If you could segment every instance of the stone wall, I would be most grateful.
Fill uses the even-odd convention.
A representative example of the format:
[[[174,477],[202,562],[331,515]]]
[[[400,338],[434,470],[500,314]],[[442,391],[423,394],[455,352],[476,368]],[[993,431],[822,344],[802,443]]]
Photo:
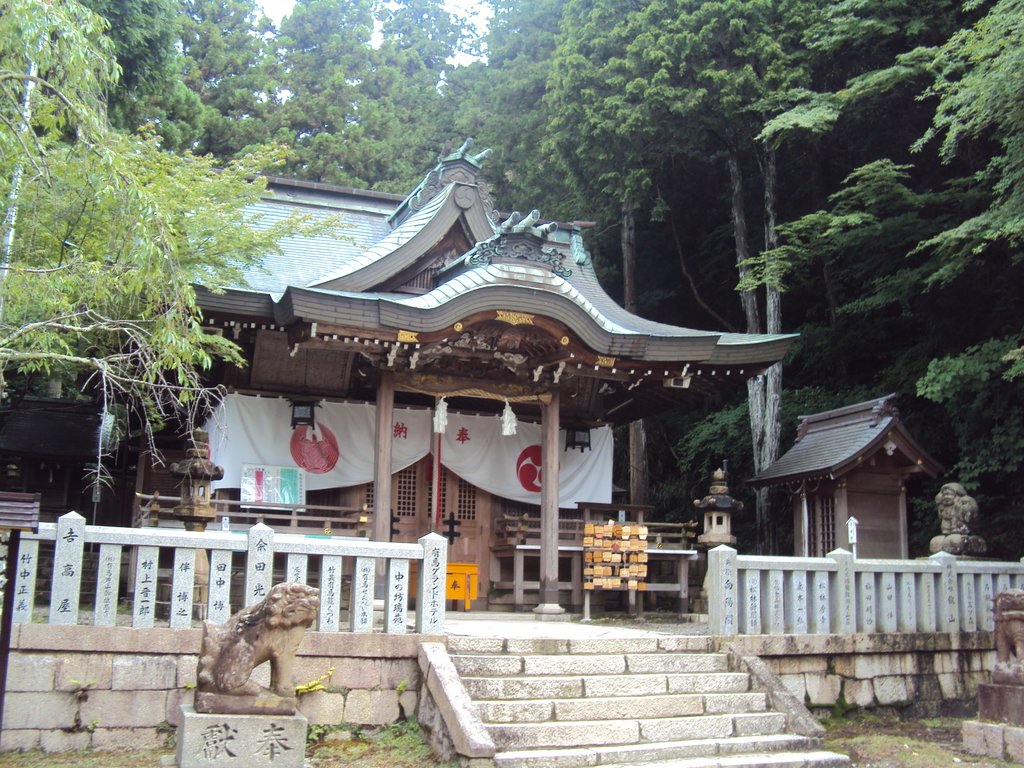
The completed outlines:
[[[743,636],[720,639],[718,646],[741,656],[759,656],[788,690],[818,715],[825,715],[834,708],[857,707],[862,708],[893,707],[903,709],[916,716],[977,713],[975,701],[978,684],[990,682],[990,673],[995,661],[993,632],[958,633],[883,633],[879,634]]]
[[[91,747],[102,749],[156,748],[165,746],[178,725],[180,704],[191,703],[201,638],[200,629],[28,625],[14,627],[0,749],[9,751],[39,748],[52,752]],[[418,653],[421,640],[444,640],[435,636],[308,631],[297,654],[295,675],[297,685],[316,680],[333,668],[330,678],[323,681],[324,690],[299,695],[299,707],[312,724],[387,724],[416,713],[420,683]],[[263,665],[256,679],[267,685],[270,665]]]

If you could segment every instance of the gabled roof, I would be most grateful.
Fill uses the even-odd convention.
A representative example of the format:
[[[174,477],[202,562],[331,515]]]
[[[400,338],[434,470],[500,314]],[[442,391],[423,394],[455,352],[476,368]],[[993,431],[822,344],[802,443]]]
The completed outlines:
[[[337,234],[283,240],[283,253],[267,260],[263,269],[248,276],[248,283],[216,294],[201,289],[197,295],[209,323],[238,328],[286,330],[293,355],[300,344],[352,354],[360,386],[371,386],[378,371],[388,369],[416,378],[407,391],[423,391],[423,378],[485,382],[493,393],[521,385],[536,393],[557,385],[573,393],[564,407],[579,418],[629,420],[662,411],[686,400],[702,398],[760,372],[786,355],[795,335],[728,334],[658,323],[625,311],[601,286],[577,225],[542,221],[538,211],[498,217],[478,170],[483,155],[469,156],[466,145],[442,157],[417,188],[406,198],[271,178],[270,195],[253,211],[270,221],[298,210],[318,218],[341,214],[347,227]]]
[[[750,481],[753,486],[797,483],[805,480],[838,478],[859,466],[863,462],[880,451],[885,451],[887,455],[901,457],[908,473],[922,472],[934,478],[943,468],[915,442],[900,420],[894,403],[895,393],[884,397],[816,414],[801,417],[796,441],[793,447],[769,467]]]

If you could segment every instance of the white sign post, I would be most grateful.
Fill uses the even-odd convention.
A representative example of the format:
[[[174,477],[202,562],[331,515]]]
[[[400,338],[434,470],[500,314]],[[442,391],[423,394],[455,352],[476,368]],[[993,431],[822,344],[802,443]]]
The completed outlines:
[[[857,528],[859,523],[857,519],[851,516],[847,521],[847,529],[848,541],[854,558],[857,558]]]

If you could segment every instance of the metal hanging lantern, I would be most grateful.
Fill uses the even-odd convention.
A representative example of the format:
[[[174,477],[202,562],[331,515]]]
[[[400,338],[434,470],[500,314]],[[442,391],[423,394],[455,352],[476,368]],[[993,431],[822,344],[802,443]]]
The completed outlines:
[[[316,405],[315,401],[301,400],[295,400],[290,402],[292,407],[291,416],[291,425],[292,429],[300,425],[306,425],[310,427],[315,427],[315,409]]]
[[[588,427],[574,426],[566,427],[565,450],[575,449],[579,449],[581,453],[591,449],[591,432]]]

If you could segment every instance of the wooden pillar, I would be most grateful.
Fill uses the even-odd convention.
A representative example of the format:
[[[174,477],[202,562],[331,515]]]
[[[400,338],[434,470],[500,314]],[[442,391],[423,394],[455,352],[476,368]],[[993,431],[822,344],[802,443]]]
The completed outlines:
[[[559,437],[560,403],[559,391],[551,390],[551,400],[542,410],[542,472],[541,505],[540,582],[540,601],[534,612],[539,617],[563,614],[564,610],[558,603],[559,488],[558,475],[560,454]]]
[[[390,540],[391,497],[392,434],[395,385],[393,371],[382,370],[376,396],[376,422],[374,478],[373,540],[385,542]]]

